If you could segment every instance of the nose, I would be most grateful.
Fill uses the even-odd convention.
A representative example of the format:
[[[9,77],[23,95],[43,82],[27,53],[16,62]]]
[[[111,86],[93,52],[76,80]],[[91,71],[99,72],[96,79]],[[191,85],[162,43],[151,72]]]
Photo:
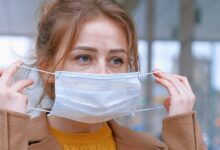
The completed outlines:
[[[95,71],[96,69],[95,73],[98,74],[108,74],[109,72],[108,73],[107,63],[106,65],[105,61],[99,61],[97,65],[96,64],[96,68]]]

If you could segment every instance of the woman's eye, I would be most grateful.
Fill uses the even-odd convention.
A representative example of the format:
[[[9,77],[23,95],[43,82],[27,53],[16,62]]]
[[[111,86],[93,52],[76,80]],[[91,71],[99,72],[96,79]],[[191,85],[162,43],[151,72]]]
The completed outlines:
[[[111,61],[112,64],[118,65],[123,64],[123,60],[120,58],[113,58]]]
[[[76,57],[77,61],[85,63],[89,61],[91,61],[91,60],[90,56],[86,55],[81,55]]]

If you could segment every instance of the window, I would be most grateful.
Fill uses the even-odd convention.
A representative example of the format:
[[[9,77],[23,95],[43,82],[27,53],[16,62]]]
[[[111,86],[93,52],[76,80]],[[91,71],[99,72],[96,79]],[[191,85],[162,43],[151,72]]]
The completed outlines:
[[[30,38],[26,37],[14,36],[0,36],[0,67],[6,67],[15,61],[15,60],[24,58],[29,51],[30,50],[31,50],[33,46],[33,42]]]

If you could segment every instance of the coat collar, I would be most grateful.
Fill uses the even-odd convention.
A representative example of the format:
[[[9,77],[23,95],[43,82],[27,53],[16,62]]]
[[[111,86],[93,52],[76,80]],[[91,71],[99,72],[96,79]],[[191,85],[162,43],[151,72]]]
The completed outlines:
[[[164,148],[166,147],[165,144],[158,140],[154,137],[151,135],[146,133],[133,131],[133,130],[129,128],[118,124],[115,120],[112,120],[108,122],[110,127],[112,130],[114,137],[116,141],[116,143],[121,143],[117,145],[125,144],[130,146],[128,147],[132,147],[135,146],[136,150],[138,145],[138,149],[142,149],[142,148],[146,150],[147,149],[153,149],[157,147],[160,148]]]

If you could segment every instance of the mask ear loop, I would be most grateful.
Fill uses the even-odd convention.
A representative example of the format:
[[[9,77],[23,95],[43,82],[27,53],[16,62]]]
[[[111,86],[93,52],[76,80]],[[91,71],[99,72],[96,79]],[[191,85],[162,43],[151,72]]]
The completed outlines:
[[[149,108],[141,109],[136,110],[135,113],[138,112],[149,111],[159,109],[163,109],[165,107],[163,105],[159,105],[159,106]]]
[[[139,81],[141,78],[141,77],[145,76],[152,75],[155,73],[159,73],[164,71],[152,71],[154,72],[144,73],[140,73],[139,71],[138,76]]]
[[[22,68],[32,70],[43,73],[53,75],[55,76],[55,73],[49,72],[42,70],[29,67],[21,65],[14,64],[17,65],[15,66]],[[29,107],[28,110],[29,113],[31,111],[29,110],[33,110],[40,111],[50,113],[51,111],[46,110],[32,107]]]
[[[29,67],[21,65],[14,64],[17,65],[15,66],[22,68],[32,70],[39,72],[48,74],[55,75],[55,73],[49,72],[42,70]]]
[[[165,107],[163,105],[159,105],[159,106],[147,108],[135,110],[135,113],[146,111],[149,111],[158,109],[162,109]],[[141,76],[142,77],[150,75],[153,75],[155,73],[159,73],[164,71],[152,71],[154,72],[144,73],[138,73],[138,79],[141,80]]]

